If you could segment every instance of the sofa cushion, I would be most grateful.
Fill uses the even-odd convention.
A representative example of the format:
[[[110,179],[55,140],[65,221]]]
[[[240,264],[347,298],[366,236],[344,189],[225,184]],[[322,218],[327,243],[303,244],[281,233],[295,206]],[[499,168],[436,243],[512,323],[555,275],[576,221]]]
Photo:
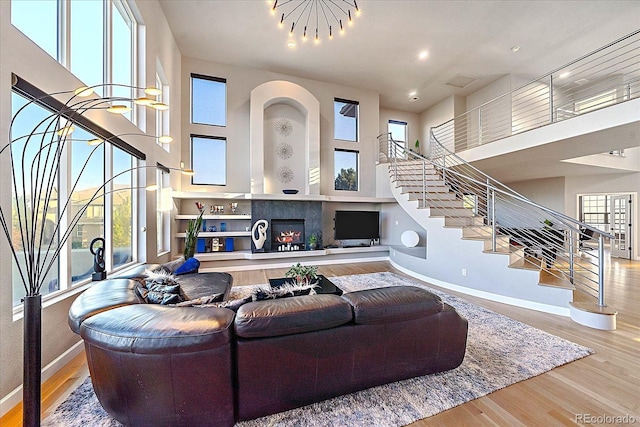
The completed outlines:
[[[443,302],[438,296],[424,289],[411,286],[397,286],[364,290],[343,294],[342,298],[349,302],[353,307],[354,313],[355,324],[377,324],[398,322],[430,316],[443,310]]]
[[[351,307],[346,301],[335,295],[328,295],[324,294],[293,297],[290,298],[258,301],[245,304],[239,308],[234,322],[236,334],[240,337],[245,338],[272,337],[326,329],[342,325],[351,321],[353,316]]]
[[[142,304],[142,305],[120,307],[96,315],[84,321],[80,328],[80,334],[86,342],[104,349],[129,353],[150,354],[185,353],[223,346],[231,341],[231,327],[234,315],[233,311],[222,308],[183,307],[178,309],[159,305]]]
[[[71,329],[74,333],[79,333],[81,323],[91,316],[110,309],[126,305],[139,304],[144,303],[144,300],[138,296],[134,289],[138,284],[136,281],[128,279],[112,279],[104,281],[97,282],[81,294],[76,299],[72,304],[69,311],[68,322]]]

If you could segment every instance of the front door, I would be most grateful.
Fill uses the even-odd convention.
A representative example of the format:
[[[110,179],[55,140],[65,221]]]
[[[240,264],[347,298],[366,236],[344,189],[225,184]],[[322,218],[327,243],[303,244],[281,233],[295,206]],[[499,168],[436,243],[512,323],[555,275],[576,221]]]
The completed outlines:
[[[610,207],[610,233],[615,237],[611,242],[611,256],[622,258],[631,259],[631,220],[632,216],[631,207],[631,195],[612,195]]]

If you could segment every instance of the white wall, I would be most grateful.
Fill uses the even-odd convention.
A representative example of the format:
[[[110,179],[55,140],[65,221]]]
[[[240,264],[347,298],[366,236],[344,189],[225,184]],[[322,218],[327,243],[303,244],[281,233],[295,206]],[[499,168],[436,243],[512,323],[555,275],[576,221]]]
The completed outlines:
[[[10,1],[0,1],[0,135],[8,135],[11,116],[11,72],[16,74],[46,92],[72,90],[82,85],[73,75],[10,24]],[[11,392],[22,384],[22,318],[13,319],[12,292],[9,282],[12,268],[10,251],[4,237],[0,237],[0,268],[3,285],[0,289],[0,398],[22,396]],[[171,125],[173,129],[179,129],[180,93],[180,56],[157,1],[146,1],[139,4],[139,12],[146,23],[146,64],[140,72],[149,86],[155,83],[156,60],[161,63],[172,90],[172,108]],[[52,362],[80,340],[67,326],[68,309],[76,295],[66,297],[55,303],[45,302],[42,317],[43,328],[42,355],[43,367]],[[153,165],[158,161],[169,167],[178,167],[180,159],[175,149],[168,153],[154,143],[151,138],[127,138],[129,143],[147,154],[147,165]],[[156,261],[155,226],[155,194],[149,193],[146,202],[149,208],[145,210],[143,202],[140,211],[148,215],[142,217],[140,227],[148,227],[140,245],[147,250],[141,256],[150,261]],[[137,128],[125,119],[105,112],[97,112],[89,116],[98,124],[117,134],[136,132]],[[0,176],[0,202],[5,210],[10,212],[10,183],[9,174],[3,172]],[[149,112],[146,117],[147,129],[154,130],[155,113]],[[0,170],[6,171],[10,168],[8,157],[3,155]],[[146,175],[146,182],[155,182],[155,171],[151,168]],[[6,138],[2,138],[2,144],[6,144]]]
[[[233,66],[184,57],[182,61],[182,118],[182,159],[190,159],[189,134],[221,136],[227,138],[227,156],[229,160],[226,186],[192,186],[189,179],[183,178],[181,185],[182,191],[197,191],[251,193],[250,164],[250,95],[252,90],[263,83],[278,80],[288,81],[300,85],[317,98],[320,104],[320,194],[359,197],[370,197],[376,195],[375,163],[377,159],[378,149],[377,137],[379,133],[379,92],[353,88],[250,68]],[[190,73],[195,73],[227,79],[227,125],[223,127],[190,124],[189,119],[189,97]],[[340,98],[359,102],[359,142],[354,142],[335,140],[333,130],[334,112],[333,108],[334,98]],[[359,190],[356,192],[334,191],[334,152],[335,148],[340,148],[359,151]]]

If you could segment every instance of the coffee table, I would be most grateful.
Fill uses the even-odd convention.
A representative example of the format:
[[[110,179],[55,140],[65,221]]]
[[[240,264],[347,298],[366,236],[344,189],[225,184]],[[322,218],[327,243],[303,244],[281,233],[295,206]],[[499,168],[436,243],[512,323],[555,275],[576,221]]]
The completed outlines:
[[[315,288],[317,294],[329,294],[342,295],[344,292],[323,275],[317,275],[320,287]],[[272,288],[276,288],[286,283],[293,283],[295,279],[289,278],[276,278],[274,279],[269,279],[269,282]]]

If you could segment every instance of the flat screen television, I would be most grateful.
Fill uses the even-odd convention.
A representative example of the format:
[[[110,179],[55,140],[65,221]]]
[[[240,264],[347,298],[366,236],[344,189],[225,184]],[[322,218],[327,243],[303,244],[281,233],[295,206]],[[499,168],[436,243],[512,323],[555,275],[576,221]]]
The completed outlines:
[[[349,211],[337,210],[335,213],[335,240],[376,239],[380,238],[379,215],[379,211]]]

